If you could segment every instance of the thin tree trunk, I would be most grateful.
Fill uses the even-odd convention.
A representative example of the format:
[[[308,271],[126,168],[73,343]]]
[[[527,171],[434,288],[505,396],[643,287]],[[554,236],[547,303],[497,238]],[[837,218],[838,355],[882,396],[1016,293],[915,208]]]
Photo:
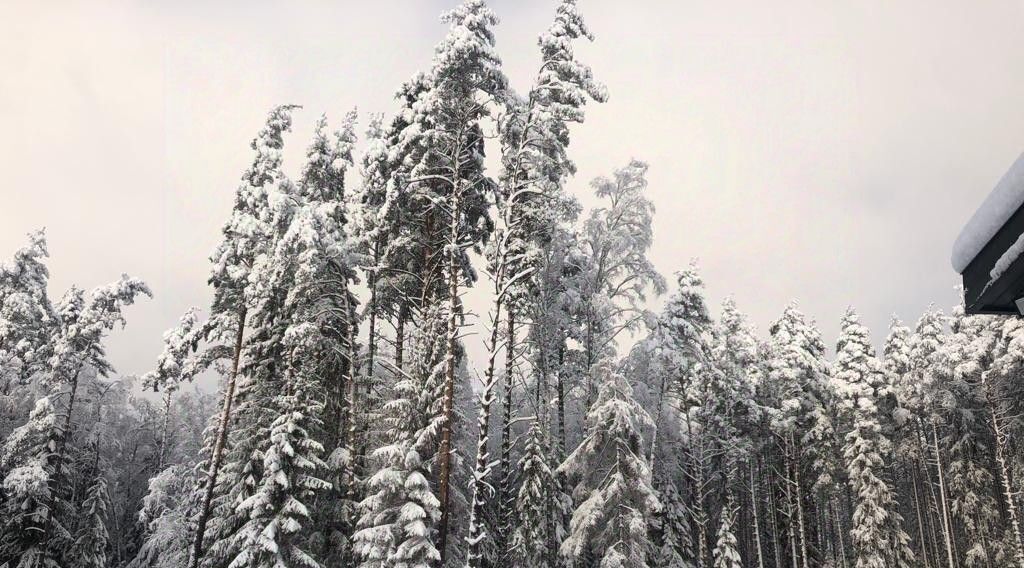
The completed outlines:
[[[663,372],[659,389],[656,416],[655,416],[648,460],[652,473],[655,469],[655,461],[659,430],[661,426],[664,406],[664,399],[666,388],[666,377]]]
[[[356,313],[347,289],[343,291],[345,299],[344,308],[349,321],[346,330],[347,363],[348,373],[346,378],[347,388],[347,403],[346,415],[347,429],[345,439],[345,446],[350,458],[346,495],[350,502],[354,502],[358,500],[357,490],[358,468],[362,461],[362,455],[356,454],[358,432],[357,409],[359,404],[357,379],[359,375],[358,362],[358,322],[356,318]],[[349,520],[348,526],[353,528],[358,520],[354,518]]]
[[[505,389],[503,405],[503,420],[501,438],[501,453],[499,463],[498,481],[499,487],[497,498],[497,531],[495,542],[499,559],[498,565],[502,567],[507,551],[507,538],[512,529],[510,518],[510,503],[512,499],[512,481],[513,469],[511,461],[513,409],[513,399],[514,359],[513,354],[515,330],[515,314],[509,308],[507,318],[507,339],[505,369]]]
[[[760,526],[757,503],[758,499],[758,495],[755,483],[755,470],[757,458],[750,461],[750,486],[754,541],[754,546],[756,547],[757,563],[758,568],[764,568],[764,562],[761,539]]]
[[[806,567],[810,567],[807,541],[804,512],[799,468],[800,466],[798,457],[796,451],[793,452],[793,477],[795,486],[798,521],[802,564]],[[795,442],[791,441],[795,450],[796,447]]]
[[[564,357],[565,353],[564,338],[562,338],[559,345],[558,358],[557,387],[557,404],[559,436],[559,459],[563,458],[566,454],[567,446],[567,438],[565,411],[564,368]],[[563,332],[559,331],[560,336]]]
[[[403,370],[404,358],[405,332],[405,325],[408,318],[408,306],[403,302],[399,309],[396,325],[395,350],[395,368],[400,371]]]
[[[496,381],[496,359],[499,348],[498,343],[502,304],[500,285],[499,292],[495,299],[489,344],[488,364],[485,374],[485,379],[479,400],[478,427],[479,428],[475,467],[471,484],[471,507],[468,533],[469,549],[466,563],[469,568],[479,568],[483,558],[482,545],[486,533],[481,521],[486,498],[484,488],[488,486],[485,481],[491,471],[490,455],[488,446],[491,408],[494,398],[493,392]],[[498,273],[502,272],[499,266]]]
[[[924,527],[924,519],[922,513],[920,499],[918,474],[917,467],[912,463],[909,468],[911,472],[913,491],[914,504],[918,527],[919,537],[921,545],[922,558],[925,568],[930,568],[928,552],[928,544],[925,536]]]
[[[189,568],[198,568],[203,552],[203,542],[209,517],[218,474],[221,467],[232,409],[247,314],[247,310],[244,306],[239,313],[239,324],[234,348],[232,368],[224,394],[222,409],[208,470],[205,490],[202,503],[196,523],[196,529],[189,562]]]
[[[947,503],[947,499],[941,457],[938,444],[937,427],[932,422],[933,448],[935,457],[941,501],[941,507],[943,526],[943,534],[945,542],[949,568],[956,568],[954,557],[951,532],[952,528],[950,521]]]
[[[791,561],[793,568],[799,568],[799,560],[800,562],[797,528],[795,524],[797,514],[794,496],[794,484],[791,478],[791,464],[787,462],[786,488],[786,493],[788,517],[788,529],[787,534],[789,541],[791,552]],[[790,459],[787,452],[787,461]]]
[[[776,495],[776,485],[770,475],[771,470],[769,468],[769,475],[768,484],[770,509],[772,517],[772,538],[774,562],[774,567],[778,568],[782,568],[782,557],[780,545],[780,537],[778,513],[779,508]]]
[[[161,473],[166,459],[167,448],[169,433],[170,413],[172,398],[172,391],[168,389],[165,394],[164,401],[164,412],[159,443],[157,464],[156,471]]]
[[[439,539],[440,565],[444,566],[447,552],[450,518],[450,482],[452,462],[452,437],[454,396],[459,303],[459,286],[461,251],[459,244],[462,190],[457,157],[453,161],[451,169],[455,177],[449,202],[450,228],[448,246],[448,312],[445,376],[444,394],[442,408],[442,428],[439,452],[440,467],[438,487],[441,513],[438,531]]]
[[[845,539],[843,535],[844,530],[839,512],[839,507],[833,502],[833,513],[834,519],[837,529],[837,535],[839,543],[839,553],[841,560],[841,565],[846,568],[847,565],[847,557],[845,549]]]

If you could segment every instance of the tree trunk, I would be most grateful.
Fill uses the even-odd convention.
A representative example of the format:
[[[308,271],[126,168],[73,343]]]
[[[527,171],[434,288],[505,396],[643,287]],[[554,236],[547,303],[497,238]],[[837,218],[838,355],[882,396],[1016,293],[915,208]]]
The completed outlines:
[[[777,502],[775,485],[769,471],[768,487],[769,493],[769,501],[771,514],[772,528],[772,539],[774,563],[774,567],[778,568],[782,568],[782,555],[780,546],[779,527],[779,521],[778,516],[779,506]]]
[[[499,332],[502,304],[501,292],[495,298],[489,345],[488,364],[485,374],[485,380],[479,400],[478,428],[479,428],[475,467],[471,484],[471,507],[468,533],[469,549],[466,566],[470,568],[479,568],[483,559],[482,546],[486,533],[481,521],[486,499],[484,488],[488,486],[486,480],[491,470],[489,449],[488,448],[491,407],[494,397],[493,392],[496,381],[496,359],[498,351]]]
[[[167,447],[169,435],[170,412],[172,399],[172,391],[167,389],[164,399],[164,415],[162,423],[161,432],[158,451],[156,473],[162,472],[166,459]]]
[[[217,479],[221,465],[230,421],[242,346],[247,311],[244,306],[239,313],[239,324],[234,347],[232,369],[224,393],[222,409],[208,470],[205,490],[202,503],[196,523],[196,529],[189,562],[189,568],[198,568],[203,552],[203,542],[209,517]]]
[[[801,558],[804,567],[810,567],[806,533],[805,516],[803,506],[803,497],[799,470],[800,466],[798,453],[795,442],[791,438],[791,442],[794,449],[792,466],[796,497],[795,495],[797,509],[799,533]]]
[[[358,432],[357,408],[359,407],[357,378],[359,374],[357,336],[358,338],[358,323],[348,290],[343,290],[345,301],[345,309],[348,321],[346,328],[347,360],[348,374],[345,378],[347,386],[346,417],[345,447],[350,459],[346,491],[346,495],[350,502],[358,501],[358,491],[357,483],[359,466],[362,462],[362,455],[356,453]],[[348,527],[355,527],[358,518],[348,519]],[[355,510],[352,516],[356,516]]]
[[[918,472],[915,464],[910,464],[909,468],[911,471],[912,483],[914,495],[913,495],[916,518],[917,518],[918,530],[921,547],[922,559],[925,568],[930,568],[928,552],[928,544],[925,536],[924,527],[924,519],[921,508],[919,488]]]
[[[457,176],[452,188],[450,203],[450,230],[448,243],[448,311],[445,380],[442,408],[442,428],[439,455],[440,465],[438,486],[441,515],[439,525],[439,539],[440,565],[444,567],[447,551],[450,517],[450,490],[453,414],[458,325],[460,264],[459,225],[461,206],[461,183]],[[459,170],[457,162],[451,170],[456,177]]]
[[[395,366],[399,371],[403,370],[404,358],[405,330],[405,325],[408,318],[408,306],[403,302],[399,309],[396,325],[395,350]]]
[[[557,405],[559,436],[559,460],[565,457],[567,449],[567,437],[565,413],[564,364],[565,348],[564,343],[564,339],[561,339],[559,344],[557,381]],[[563,332],[559,331],[560,336]]]
[[[750,461],[750,488],[753,526],[754,546],[756,547],[757,563],[758,568],[764,568],[764,562],[761,539],[760,526],[757,503],[758,499],[757,489],[755,483],[755,471],[757,458]]]
[[[933,422],[932,426],[933,448],[935,456],[936,467],[940,492],[943,527],[943,535],[945,542],[949,568],[956,568],[954,557],[951,532],[952,528],[950,521],[947,503],[947,499],[941,457],[939,450],[937,431],[937,426]]]

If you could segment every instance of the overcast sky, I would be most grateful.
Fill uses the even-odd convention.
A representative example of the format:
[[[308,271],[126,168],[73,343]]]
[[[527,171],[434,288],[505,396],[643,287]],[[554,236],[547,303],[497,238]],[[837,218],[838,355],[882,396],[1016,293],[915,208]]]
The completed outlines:
[[[657,206],[652,259],[666,277],[699,256],[712,304],[731,293],[763,332],[791,298],[818,320],[829,344],[834,343],[842,310],[852,303],[880,341],[892,312],[912,321],[933,301],[947,309],[956,299],[948,253],[959,229],[1024,147],[1024,4],[1019,0],[964,2],[957,0],[579,1],[597,40],[578,51],[610,89],[610,102],[588,108],[587,124],[574,129],[571,152],[580,169],[570,188],[589,205],[589,180],[637,157],[650,162],[650,196]],[[73,283],[89,288],[128,272],[149,282],[156,297],[130,309],[128,329],[111,337],[109,355],[120,373],[145,373],[161,348],[161,334],[190,305],[208,306],[208,262],[240,175],[251,159],[248,144],[275,103],[302,103],[286,155],[290,172],[297,172],[315,119],[324,111],[335,121],[354,105],[363,113],[394,111],[393,93],[401,82],[430,63],[433,46],[446,32],[437,15],[455,1],[251,2],[4,2],[0,28],[0,257],[9,257],[33,228],[47,227],[55,297]],[[524,90],[537,63],[536,34],[549,24],[556,0],[491,0],[502,21],[496,34],[508,75]]]

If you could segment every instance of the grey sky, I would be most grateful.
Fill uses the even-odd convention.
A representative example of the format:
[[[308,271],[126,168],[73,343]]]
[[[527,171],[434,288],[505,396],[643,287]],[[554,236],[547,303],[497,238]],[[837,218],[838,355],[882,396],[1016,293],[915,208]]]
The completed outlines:
[[[656,204],[654,261],[667,277],[699,256],[712,303],[731,293],[762,331],[792,297],[817,319],[831,345],[844,307],[855,304],[879,339],[893,311],[912,321],[933,300],[946,309],[956,299],[948,252],[959,228],[1024,147],[1024,4],[1018,0],[967,2],[940,0],[620,2],[580,0],[598,41],[579,50],[611,92],[608,104],[589,108],[587,124],[574,130],[572,152],[580,171],[570,188],[590,204],[588,181],[637,156],[650,162],[650,195]],[[90,288],[126,272],[149,281],[157,297],[130,310],[128,329],[110,340],[110,358],[122,373],[146,372],[160,348],[160,336],[188,305],[208,305],[207,256],[214,246],[240,174],[250,159],[248,145],[270,106],[282,102],[305,104],[290,141],[288,170],[297,172],[315,118],[323,111],[336,120],[355,104],[365,113],[393,110],[391,95],[401,82],[429,63],[433,46],[446,30],[436,18],[447,2],[5,2],[0,23],[0,121],[6,133],[0,139],[0,255],[6,258],[35,227],[48,227],[55,296],[73,282]],[[491,0],[503,21],[496,33],[507,71],[519,88],[526,88],[537,59],[534,39],[553,14],[554,0]]]

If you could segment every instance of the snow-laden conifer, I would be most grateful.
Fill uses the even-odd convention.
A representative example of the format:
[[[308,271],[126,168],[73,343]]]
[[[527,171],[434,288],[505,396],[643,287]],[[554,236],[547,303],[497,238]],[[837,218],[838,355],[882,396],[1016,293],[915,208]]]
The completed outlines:
[[[901,515],[891,487],[884,478],[884,466],[891,457],[891,444],[882,430],[877,402],[886,392],[886,383],[866,329],[860,324],[858,315],[850,308],[843,317],[841,333],[838,341],[834,376],[842,417],[852,426],[845,436],[844,456],[846,463],[850,486],[855,499],[851,533],[857,568],[903,567],[913,565],[913,555],[909,547],[909,536],[903,531]]]
[[[55,568],[60,566],[60,549],[70,543],[71,535],[66,527],[68,519],[63,515],[56,517],[57,512],[68,513],[68,506],[64,493],[59,493],[55,483],[59,470],[64,467],[58,455],[58,445],[63,436],[58,415],[50,399],[45,397],[38,400],[26,423],[12,432],[5,441],[0,456],[0,473],[3,477],[3,515],[0,521],[0,565],[18,568]]]
[[[105,568],[109,567],[107,551],[109,536],[106,525],[110,506],[110,497],[108,493],[106,479],[102,473],[98,472],[86,491],[86,497],[82,504],[81,512],[83,516],[80,520],[80,528],[76,533],[72,553],[78,566],[85,568]]]
[[[738,542],[734,530],[736,510],[730,498],[721,514],[716,543],[713,553],[714,561],[713,568],[742,568],[743,564],[738,548]]]
[[[221,410],[206,447],[205,477],[199,490],[202,496],[196,516],[192,547],[188,564],[189,568],[198,568],[207,547],[207,529],[218,486],[232,486],[219,478],[232,424],[237,422],[234,417],[236,389],[252,299],[257,293],[249,289],[250,276],[258,259],[265,258],[271,253],[274,213],[271,195],[284,178],[280,170],[282,162],[283,134],[291,129],[293,105],[283,105],[271,109],[264,126],[250,144],[254,154],[253,162],[243,174],[241,183],[236,190],[232,211],[222,230],[223,238],[211,258],[212,266],[210,283],[214,288],[214,298],[210,309],[208,362],[228,360],[230,365],[222,390]]]
[[[396,566],[412,568],[427,568],[440,560],[440,553],[435,544],[436,524],[440,517],[440,504],[428,480],[432,473],[427,461],[436,449],[437,409],[436,387],[428,386],[435,369],[443,369],[443,319],[436,313],[423,316],[431,324],[418,333],[414,342],[413,361],[423,362],[408,373],[402,372],[399,380],[393,387],[390,400],[383,406],[386,444],[372,452],[376,471],[367,481],[366,496],[361,503],[362,514],[354,538],[354,548],[360,568],[382,568]]]
[[[629,568],[646,568],[648,555],[652,552],[647,520],[660,506],[651,483],[651,473],[646,459],[641,432],[652,424],[650,416],[633,398],[630,384],[607,363],[602,363],[595,370],[601,383],[599,395],[587,417],[588,431],[583,441],[566,459],[557,471],[576,483],[573,496],[577,504],[571,520],[569,534],[560,547],[561,554],[567,561],[578,562],[590,558],[603,566]]]

